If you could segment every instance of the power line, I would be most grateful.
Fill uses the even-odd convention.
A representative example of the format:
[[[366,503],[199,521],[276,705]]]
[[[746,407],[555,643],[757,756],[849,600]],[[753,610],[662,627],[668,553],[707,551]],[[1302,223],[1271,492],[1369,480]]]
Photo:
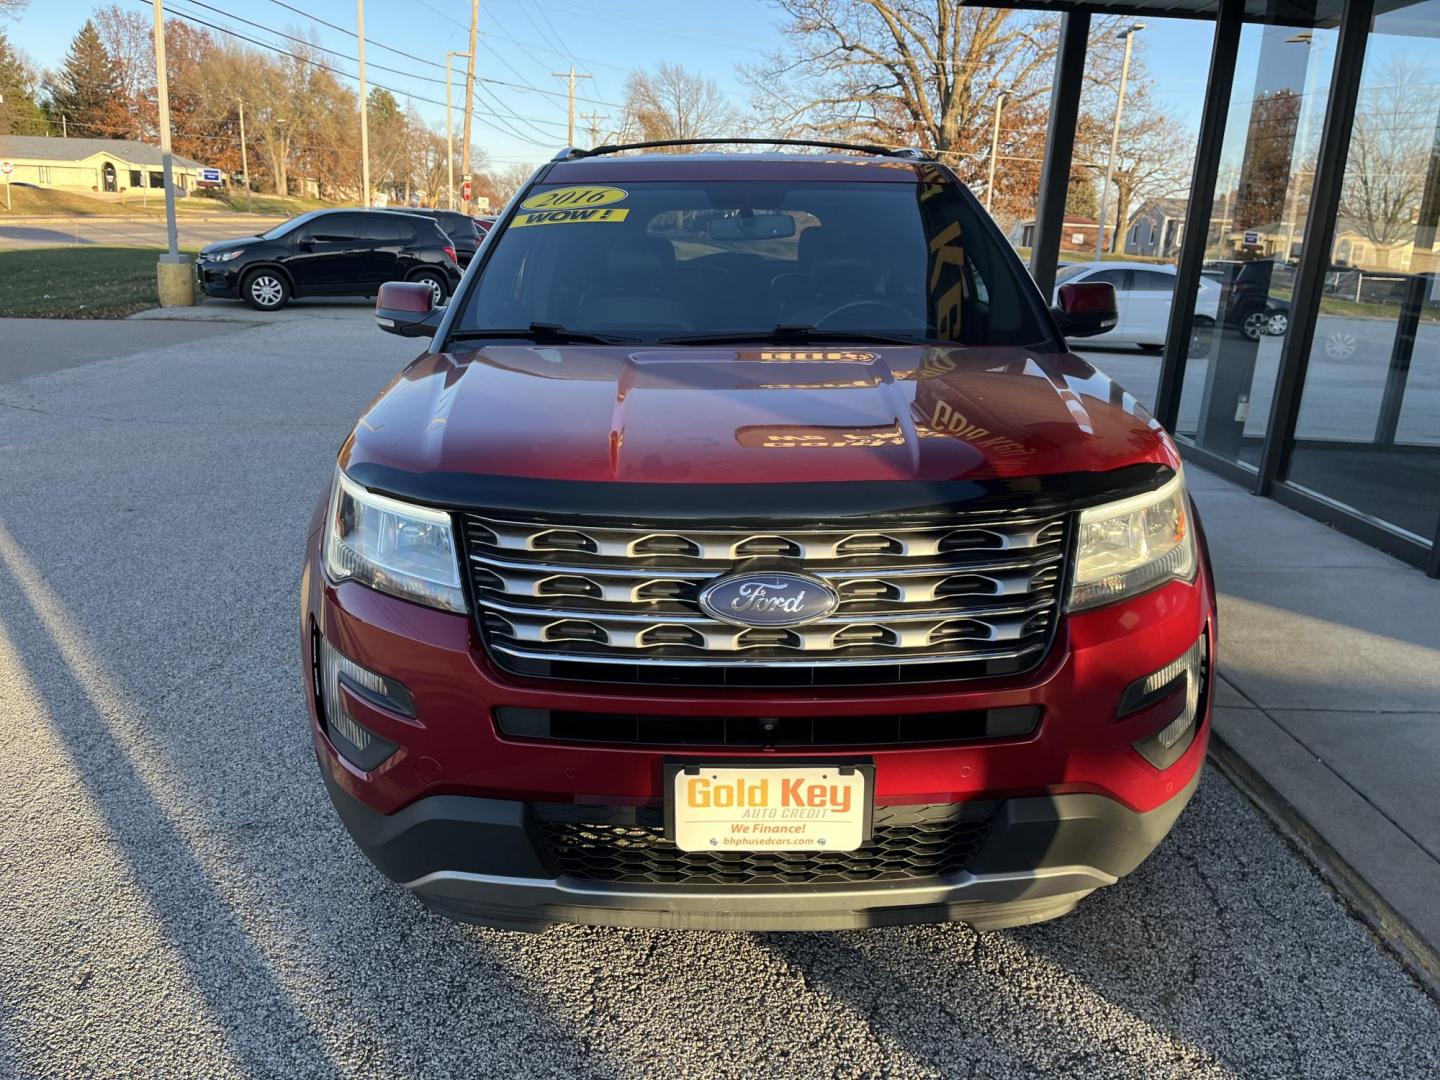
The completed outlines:
[[[202,8],[238,22],[275,35],[309,48],[335,56],[347,61],[358,64],[358,58],[293,35],[274,29],[232,13],[199,0],[182,0],[192,6]],[[417,80],[443,85],[443,79],[414,74],[404,70],[370,62],[367,66]],[[367,37],[367,44],[378,44],[370,41]]]
[[[172,11],[174,17],[217,31],[304,64],[327,71],[353,81],[358,81],[358,76],[347,71],[255,38],[188,13]],[[444,108],[443,102],[370,80],[370,86],[387,91],[399,97]],[[507,86],[516,85],[489,79],[476,79],[480,81]],[[487,110],[478,110],[480,115],[495,117],[500,115]],[[529,122],[550,123],[537,118],[518,118]],[[153,0],[140,0],[140,3],[151,4]],[[316,47],[307,42],[307,47]]]
[[[223,16],[263,31],[274,34],[306,47],[330,54],[352,63],[358,63],[358,58],[281,31],[275,30],[261,24],[213,6],[201,0],[179,0],[182,2],[211,11]],[[565,96],[563,92],[542,89],[527,82],[523,84],[512,83],[502,80],[480,76],[476,76],[476,80],[494,85],[516,89],[521,91],[538,93],[548,96],[561,97]],[[444,79],[414,74],[404,70],[377,64],[371,62],[366,66],[400,75],[404,77],[439,85],[444,85]],[[393,51],[443,70],[443,65],[417,57],[374,41],[367,36],[367,44],[373,44]],[[576,101],[605,105],[609,107],[622,107],[618,103],[589,98],[577,97]],[[195,21],[201,21],[199,17],[176,12],[177,16]],[[343,30],[343,28],[323,20],[314,20],[331,28]],[[300,11],[287,4],[280,4],[289,10]],[[214,27],[212,23],[202,23],[202,25],[212,26],[212,28],[224,30],[224,27]],[[354,32],[346,31],[351,37],[356,37]],[[282,0],[271,0],[272,3],[280,3]],[[517,76],[523,79],[525,77],[516,71]],[[141,0],[147,3],[151,0]],[[486,48],[492,48],[487,44]],[[516,70],[511,66],[512,71]]]
[[[281,0],[269,0],[273,4],[309,19],[313,22],[347,35],[358,40],[358,33],[339,24],[335,24]],[[367,44],[427,65],[443,70],[443,65],[381,42],[367,35]]]

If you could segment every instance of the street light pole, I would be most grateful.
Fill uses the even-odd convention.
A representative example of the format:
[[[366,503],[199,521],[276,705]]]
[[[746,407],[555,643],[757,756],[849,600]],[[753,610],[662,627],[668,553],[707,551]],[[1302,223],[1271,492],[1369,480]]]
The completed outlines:
[[[368,126],[365,57],[364,0],[357,0],[357,19],[359,103],[361,134],[362,174],[362,205],[367,208],[371,206],[370,165],[368,141]]]
[[[239,126],[240,146],[242,157],[242,172],[246,198],[246,207],[248,213],[252,208],[251,189],[249,181],[248,168],[248,156],[246,144],[244,108],[244,101],[241,97],[237,99],[239,110]]]
[[[167,234],[167,252],[159,257],[157,264],[157,290],[160,303],[162,307],[187,306],[195,304],[194,286],[188,261],[179,253],[168,95],[168,80],[165,51],[163,0],[152,0],[154,18],[153,27],[158,116],[166,210]]]
[[[445,58],[446,82],[446,127],[447,149],[447,197],[446,208],[454,211],[454,173],[453,167],[454,157],[453,152],[452,97],[451,58],[459,56],[470,57],[468,52],[448,51]]]
[[[995,103],[989,166],[985,202],[987,213],[991,210],[995,178],[998,143],[1002,106],[1005,100],[1009,95],[1009,91],[1001,90],[998,94]]]
[[[1102,260],[1106,222],[1107,202],[1112,179],[1120,129],[1134,34],[1144,29],[1146,24],[1136,22],[1115,36],[1124,40],[1125,46],[1109,155],[1100,200],[1095,255],[1097,261]]]
[[[157,82],[158,119],[162,158],[162,169],[166,208],[168,255],[170,261],[179,261],[178,240],[173,182],[173,157],[172,153],[168,96],[168,80],[165,49],[163,0],[153,0],[155,66]]]

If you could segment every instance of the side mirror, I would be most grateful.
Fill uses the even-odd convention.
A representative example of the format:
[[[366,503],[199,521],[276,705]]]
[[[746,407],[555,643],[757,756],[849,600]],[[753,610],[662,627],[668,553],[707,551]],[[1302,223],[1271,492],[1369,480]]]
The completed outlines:
[[[1118,321],[1118,310],[1115,290],[1112,284],[1100,282],[1083,282],[1061,285],[1058,291],[1058,303],[1050,309],[1064,337],[1086,337],[1103,333],[1114,328]]]
[[[388,282],[380,286],[376,300],[375,319],[378,326],[384,331],[406,337],[431,336],[438,327],[444,309],[432,307],[432,292],[429,284],[414,282]]]

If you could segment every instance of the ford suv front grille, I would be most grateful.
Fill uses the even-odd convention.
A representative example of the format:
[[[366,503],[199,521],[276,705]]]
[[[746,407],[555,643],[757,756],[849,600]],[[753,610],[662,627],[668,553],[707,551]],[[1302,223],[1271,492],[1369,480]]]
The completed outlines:
[[[887,522],[869,527],[808,525],[754,529],[672,524],[618,525],[581,520],[525,522],[467,513],[462,520],[471,585],[486,645],[495,661],[512,672],[552,677],[696,685],[766,686],[882,683],[1013,674],[1036,666],[1044,656],[1057,620],[1068,535],[1065,517],[1001,513],[916,522]],[[698,596],[709,583],[729,573],[754,569],[795,571],[821,578],[838,595],[838,606],[825,618],[793,627],[746,627],[716,620],[702,610]]]

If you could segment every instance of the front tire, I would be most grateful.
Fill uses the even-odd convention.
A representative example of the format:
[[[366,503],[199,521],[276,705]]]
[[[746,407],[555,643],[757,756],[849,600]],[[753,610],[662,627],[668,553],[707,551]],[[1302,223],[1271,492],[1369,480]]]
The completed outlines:
[[[413,282],[425,284],[431,289],[432,307],[439,307],[444,305],[448,297],[448,289],[446,281],[440,274],[430,271],[424,271],[414,275],[411,279]]]
[[[1247,314],[1242,323],[1242,333],[1246,339],[1257,342],[1266,334],[1269,323],[1269,318],[1264,311],[1257,311]]]
[[[248,272],[242,281],[241,288],[241,295],[252,308],[264,311],[275,311],[285,306],[290,298],[290,289],[285,279],[277,271],[263,269]]]

